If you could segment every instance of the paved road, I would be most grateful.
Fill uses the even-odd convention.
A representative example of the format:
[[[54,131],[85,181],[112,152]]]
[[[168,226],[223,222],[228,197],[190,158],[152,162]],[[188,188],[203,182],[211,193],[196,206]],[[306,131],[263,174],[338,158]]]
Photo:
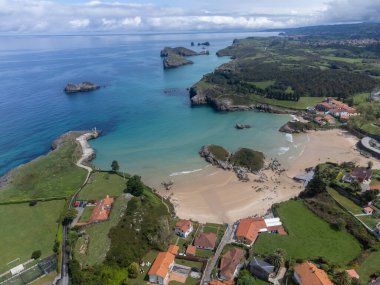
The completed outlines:
[[[204,272],[203,279],[203,284],[208,284],[211,280],[211,275],[214,268],[215,267],[221,253],[226,244],[230,242],[233,236],[234,231],[233,230],[233,226],[229,224],[225,232],[225,233],[220,242],[213,258],[209,261],[207,266]]]

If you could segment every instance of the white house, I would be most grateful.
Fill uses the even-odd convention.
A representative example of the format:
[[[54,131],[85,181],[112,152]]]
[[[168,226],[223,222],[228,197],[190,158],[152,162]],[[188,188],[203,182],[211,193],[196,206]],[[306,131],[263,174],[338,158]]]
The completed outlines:
[[[191,221],[187,220],[181,220],[176,223],[175,232],[178,235],[186,238],[193,230],[193,226]]]

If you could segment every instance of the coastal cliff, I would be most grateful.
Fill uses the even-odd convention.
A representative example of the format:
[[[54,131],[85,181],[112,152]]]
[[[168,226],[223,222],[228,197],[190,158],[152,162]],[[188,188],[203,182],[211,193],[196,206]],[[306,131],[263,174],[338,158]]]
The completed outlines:
[[[165,47],[160,53],[160,56],[164,58],[163,61],[163,65],[164,69],[169,69],[174,68],[185,65],[192,64],[194,63],[192,61],[185,58],[183,57],[192,56],[203,55],[207,55],[210,53],[207,51],[197,52],[183,47],[179,47],[173,48],[169,47]]]
[[[65,86],[64,90],[66,93],[70,93],[87,92],[92,91],[100,88],[100,86],[90,82],[84,82],[77,84],[69,83]]]

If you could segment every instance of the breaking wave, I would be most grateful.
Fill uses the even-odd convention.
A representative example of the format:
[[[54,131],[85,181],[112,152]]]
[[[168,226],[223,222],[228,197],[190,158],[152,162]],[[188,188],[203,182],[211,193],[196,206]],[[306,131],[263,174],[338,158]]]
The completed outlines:
[[[188,174],[200,171],[203,169],[196,169],[194,170],[184,171],[171,173],[169,176],[171,177],[172,176],[176,176],[181,175]]]

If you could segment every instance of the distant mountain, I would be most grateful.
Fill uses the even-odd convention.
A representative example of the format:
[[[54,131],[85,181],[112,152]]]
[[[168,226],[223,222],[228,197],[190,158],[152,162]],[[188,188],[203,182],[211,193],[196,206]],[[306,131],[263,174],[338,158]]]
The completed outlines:
[[[313,26],[296,28],[282,29],[281,30],[277,29],[276,30],[272,29],[266,31],[276,31],[283,32],[290,36],[301,35],[310,37],[327,38],[332,38],[336,39],[343,38],[360,39],[367,38],[380,39],[380,23],[360,23],[356,24],[349,24],[327,25]]]

